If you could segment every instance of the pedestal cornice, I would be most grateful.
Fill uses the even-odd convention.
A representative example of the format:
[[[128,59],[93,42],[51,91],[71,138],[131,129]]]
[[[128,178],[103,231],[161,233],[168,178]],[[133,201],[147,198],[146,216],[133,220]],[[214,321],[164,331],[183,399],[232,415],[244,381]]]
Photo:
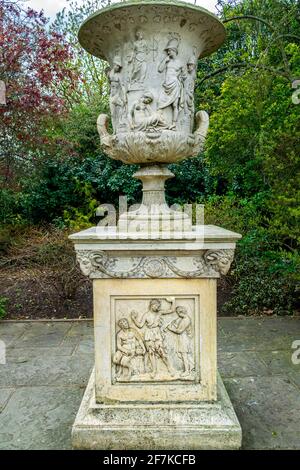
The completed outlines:
[[[233,261],[236,243],[241,238],[239,234],[213,226],[194,227],[193,232],[177,235],[168,238],[157,235],[157,238],[153,235],[148,237],[144,234],[123,234],[114,229],[105,230],[104,228],[95,227],[73,235],[69,238],[75,243],[77,259],[84,274],[92,279],[111,278],[130,278],[134,279],[149,278],[218,278],[222,275],[226,275]]]

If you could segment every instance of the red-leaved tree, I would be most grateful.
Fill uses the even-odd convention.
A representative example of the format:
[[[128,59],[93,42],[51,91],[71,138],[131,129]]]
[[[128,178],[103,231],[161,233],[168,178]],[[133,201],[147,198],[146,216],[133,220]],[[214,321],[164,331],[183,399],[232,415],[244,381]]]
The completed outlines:
[[[0,152],[2,177],[8,181],[15,162],[28,156],[28,148],[34,149],[36,145],[42,143],[44,138],[42,130],[43,124],[48,118],[63,114],[66,108],[64,99],[58,92],[60,83],[65,82],[69,89],[76,87],[77,75],[71,64],[72,54],[70,46],[61,35],[47,27],[48,20],[44,16],[43,12],[37,12],[29,8],[25,9],[20,1],[0,0],[0,82],[5,83],[6,99],[0,103]]]

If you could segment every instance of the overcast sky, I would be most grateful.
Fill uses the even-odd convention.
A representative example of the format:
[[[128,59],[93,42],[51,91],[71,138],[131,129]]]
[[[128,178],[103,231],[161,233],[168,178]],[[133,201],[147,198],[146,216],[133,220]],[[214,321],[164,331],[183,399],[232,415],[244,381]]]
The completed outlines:
[[[42,8],[47,16],[54,17],[56,13],[64,7],[68,5],[66,0],[27,0],[26,4],[36,10],[41,10]],[[218,0],[197,0],[197,5],[201,6],[215,13],[215,6]],[[190,3],[194,3],[194,1],[190,0]],[[85,0],[78,0],[83,2]]]

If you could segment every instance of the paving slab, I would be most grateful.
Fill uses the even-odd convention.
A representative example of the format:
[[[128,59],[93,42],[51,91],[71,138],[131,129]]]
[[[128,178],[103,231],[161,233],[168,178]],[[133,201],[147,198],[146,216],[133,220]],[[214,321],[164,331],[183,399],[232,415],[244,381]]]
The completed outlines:
[[[225,379],[225,385],[233,404],[243,430],[243,449],[300,449],[299,425],[300,411],[300,396],[299,391],[295,385],[285,376],[265,376],[263,377],[253,377],[230,379]]]
[[[10,346],[13,345],[18,342],[19,338],[21,338],[24,334],[27,329],[30,328],[30,324],[20,323],[4,323],[0,322],[0,340],[5,342],[6,346]]]
[[[277,350],[269,352],[270,351],[260,351],[256,354],[260,359],[267,367],[271,374],[276,374],[283,374],[281,373],[287,374],[291,372],[296,372],[294,373],[300,372],[300,365],[293,364],[292,359],[292,354],[293,352],[291,347],[290,350],[284,351],[281,350],[277,351]]]
[[[71,347],[74,351],[76,348],[79,344],[82,338],[84,338],[84,336],[65,336],[60,346],[61,347]]]
[[[0,415],[0,449],[25,450],[62,450],[71,448],[71,439],[70,430],[81,401],[84,391],[84,387],[46,387],[33,387],[21,388],[15,392],[13,397]]]
[[[22,322],[0,322],[0,336],[5,335],[19,335],[23,333],[26,329],[30,329],[32,327],[32,323]]]
[[[268,375],[269,372],[267,366],[263,363],[255,352],[230,352],[220,353],[219,351],[218,358],[218,367],[222,378],[239,377],[255,376],[264,375]]]
[[[92,355],[63,356],[50,356],[46,355],[38,357],[33,356],[25,361],[8,361],[6,365],[1,367],[0,386],[17,387],[23,387],[45,385],[51,386],[56,385],[65,385],[69,384],[86,385],[93,366],[93,359]]]
[[[12,388],[0,388],[0,414],[8,402],[14,391],[14,389]]]
[[[83,354],[94,355],[94,339],[92,338],[87,338],[79,341],[77,348],[75,350],[75,354]]]
[[[289,319],[289,317],[283,318],[254,318],[222,318],[222,330],[225,335],[226,341],[219,341],[223,338],[219,336],[218,350],[222,352],[257,351],[290,350],[293,341],[300,338],[300,322],[298,318]]]
[[[83,322],[78,322],[73,324],[65,336],[61,345],[68,347],[73,347],[75,350],[83,340],[89,339],[93,342],[94,336],[93,321],[85,321]]]
[[[281,331],[286,334],[291,333],[300,332],[300,317],[288,316],[281,317],[275,316],[270,317],[262,316],[258,316],[248,317],[243,316],[239,317],[222,317],[218,320],[221,326],[223,331],[228,334],[236,332],[248,332],[255,333],[261,330],[262,326],[265,331],[269,331],[273,330],[277,332]]]
[[[300,376],[299,365],[297,371],[289,372],[287,375],[290,380],[299,388],[299,394],[300,392]],[[300,417],[299,420],[300,422]]]
[[[217,322],[217,330],[218,338],[226,336],[226,335],[222,327],[222,323],[221,319],[218,319]]]
[[[71,327],[71,324],[66,322],[38,323],[32,323],[31,327],[27,328],[24,333],[14,345],[14,347],[23,348],[30,347],[28,348],[37,347],[56,347],[60,345],[68,331]]]
[[[51,357],[64,356],[68,356],[72,355],[74,351],[74,347],[69,347],[61,346],[63,347],[27,348],[22,348],[8,347],[6,356],[9,363],[14,364],[12,363],[29,362],[32,358]]]
[[[266,347],[270,340],[277,337],[286,338],[300,338],[300,317],[241,317],[243,318],[236,317],[234,318],[231,317],[227,318],[221,318],[220,324],[223,332],[229,337],[236,338],[241,337],[252,338],[256,336],[263,342]]]
[[[78,322],[73,324],[67,334],[67,337],[75,337],[79,336],[82,337],[86,337],[88,336],[93,338],[94,336],[94,330],[92,321],[86,321],[82,322]]]

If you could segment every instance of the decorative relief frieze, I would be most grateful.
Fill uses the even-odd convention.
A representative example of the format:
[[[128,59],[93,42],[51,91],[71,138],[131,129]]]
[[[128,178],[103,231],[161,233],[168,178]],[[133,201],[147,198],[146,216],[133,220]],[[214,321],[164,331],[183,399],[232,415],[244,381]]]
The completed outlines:
[[[114,7],[113,11],[105,10],[84,23],[79,34],[80,43],[91,53],[107,60],[109,64],[107,74],[110,87],[109,103],[113,131],[111,135],[108,130],[109,117],[101,114],[98,119],[98,129],[103,150],[112,158],[127,163],[175,163],[188,157],[197,156],[203,149],[209,121],[207,113],[203,110],[195,114],[194,93],[198,57],[215,49],[225,36],[224,28],[217,18],[200,9],[186,8],[181,5],[154,5],[149,4],[141,7]],[[216,33],[221,35],[217,42],[213,41]]]
[[[97,250],[80,250],[77,250],[77,259],[84,275],[88,276],[93,279],[102,278],[208,278],[216,278],[220,275],[226,275],[229,270],[234,257],[234,250],[230,249],[220,250],[203,250],[196,256],[170,256],[166,255],[162,256],[125,256],[110,256],[106,252]]]

